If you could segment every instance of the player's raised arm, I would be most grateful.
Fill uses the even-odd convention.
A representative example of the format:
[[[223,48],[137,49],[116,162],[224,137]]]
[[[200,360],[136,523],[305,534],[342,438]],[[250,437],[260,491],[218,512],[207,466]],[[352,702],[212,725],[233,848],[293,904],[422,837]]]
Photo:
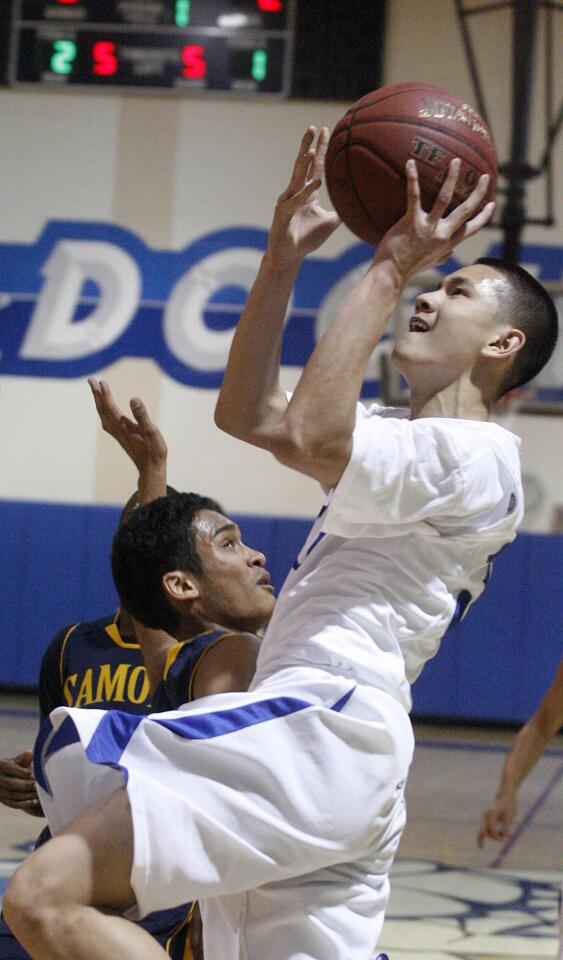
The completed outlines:
[[[270,232],[267,249],[236,330],[215,414],[216,423],[224,431],[259,446],[269,447],[271,434],[287,406],[285,396],[279,386],[279,370],[284,322],[290,296],[301,265],[306,256],[318,248],[340,224],[339,216],[321,207],[319,195],[329,134],[327,128],[322,128],[315,143],[315,127],[309,127],[302,139],[288,186],[278,199]]]
[[[408,192],[407,212],[382,239],[373,262],[353,291],[317,345],[304,371],[289,405],[270,441],[270,447],[280,461],[332,487],[338,482],[350,457],[356,408],[368,361],[379,340],[409,278],[420,270],[445,259],[459,242],[474,234],[491,216],[494,204],[489,204],[478,213],[488,186],[488,176],[483,176],[469,197],[448,215],[444,215],[452,201],[460,169],[459,160],[453,160],[448,175],[430,214],[422,211],[416,164],[410,160],[406,167]]]
[[[89,383],[103,430],[112,436],[119,444],[138,470],[139,507],[167,494],[167,444],[161,432],[151,419],[143,401],[137,397],[129,401],[133,418],[126,416],[118,406],[106,381],[89,378]],[[143,655],[152,694],[162,679],[168,650],[176,643],[176,639],[164,631],[145,627],[132,618],[135,635]]]
[[[137,468],[138,472],[139,505],[143,505],[166,494],[167,466],[167,444],[160,430],[152,421],[142,400],[137,397],[129,401],[134,420],[126,416],[117,405],[107,382],[89,378],[89,383],[103,430],[113,436]]]

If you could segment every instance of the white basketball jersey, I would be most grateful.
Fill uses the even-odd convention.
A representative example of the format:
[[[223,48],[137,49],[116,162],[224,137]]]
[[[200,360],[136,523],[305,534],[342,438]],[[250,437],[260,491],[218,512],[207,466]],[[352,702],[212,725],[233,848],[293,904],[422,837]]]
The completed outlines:
[[[261,647],[253,688],[280,669],[308,664],[384,689],[410,710],[410,686],[427,660],[435,654],[446,631],[459,620],[482,591],[490,575],[492,560],[514,537],[524,511],[519,458],[520,439],[495,423],[444,418],[408,419],[408,413],[374,404],[367,409],[359,404],[351,458],[336,488],[331,492],[284,585]]]

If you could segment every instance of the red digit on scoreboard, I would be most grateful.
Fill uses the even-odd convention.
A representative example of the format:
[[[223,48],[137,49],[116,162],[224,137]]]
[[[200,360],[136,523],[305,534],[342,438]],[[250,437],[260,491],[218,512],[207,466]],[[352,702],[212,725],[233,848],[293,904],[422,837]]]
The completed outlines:
[[[98,41],[93,46],[92,50],[94,62],[93,71],[96,75],[105,76],[109,76],[113,75],[117,72],[118,66],[117,58],[115,54],[116,48],[115,43],[108,41]]]
[[[198,79],[204,77],[207,71],[207,64],[204,58],[205,47],[197,45],[186,45],[182,51],[182,60],[184,64],[183,75],[190,79]]]
[[[257,0],[257,5],[259,10],[266,12],[278,12],[282,10],[283,6],[282,0]]]

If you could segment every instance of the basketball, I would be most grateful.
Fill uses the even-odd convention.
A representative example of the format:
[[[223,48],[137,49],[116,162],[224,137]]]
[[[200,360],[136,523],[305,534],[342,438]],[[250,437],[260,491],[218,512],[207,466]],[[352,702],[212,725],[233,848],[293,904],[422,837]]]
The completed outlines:
[[[391,225],[403,215],[406,209],[406,186],[405,163],[410,158],[416,159],[421,191],[421,203],[424,210],[430,209],[446,176],[450,161],[457,156],[462,161],[453,207],[471,193],[481,175],[487,172],[491,179],[483,205],[494,198],[498,168],[492,136],[482,117],[460,97],[452,92],[430,84],[408,82],[383,87],[368,94],[352,105],[333,130],[328,147],[325,166],[327,187],[334,208],[351,231],[363,241],[375,245]]]

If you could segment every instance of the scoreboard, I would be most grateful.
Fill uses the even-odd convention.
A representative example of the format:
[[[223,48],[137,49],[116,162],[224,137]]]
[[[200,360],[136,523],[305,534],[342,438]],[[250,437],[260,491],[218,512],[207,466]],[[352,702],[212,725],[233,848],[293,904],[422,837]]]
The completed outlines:
[[[15,0],[11,21],[8,83],[13,86],[32,85],[122,90],[128,89],[266,95],[284,97],[289,95],[294,13],[294,0]]]

